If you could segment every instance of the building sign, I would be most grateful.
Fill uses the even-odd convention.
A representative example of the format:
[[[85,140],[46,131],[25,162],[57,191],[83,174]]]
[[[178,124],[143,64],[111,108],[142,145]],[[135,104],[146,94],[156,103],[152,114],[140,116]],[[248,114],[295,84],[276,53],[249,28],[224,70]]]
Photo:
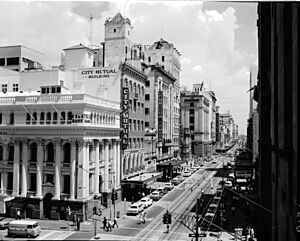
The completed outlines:
[[[235,170],[235,176],[238,177],[244,177],[244,178],[248,177],[252,177],[252,170]]]
[[[98,79],[109,78],[115,76],[117,73],[117,69],[113,68],[93,68],[91,69],[84,69],[80,70],[79,75],[79,79]]]
[[[122,148],[123,150],[127,149],[128,141],[128,129],[129,111],[129,88],[127,87],[123,87],[122,92],[122,119],[121,117],[122,123],[122,137],[121,135],[122,143]]]
[[[158,142],[162,142],[163,138],[163,91],[158,91]]]

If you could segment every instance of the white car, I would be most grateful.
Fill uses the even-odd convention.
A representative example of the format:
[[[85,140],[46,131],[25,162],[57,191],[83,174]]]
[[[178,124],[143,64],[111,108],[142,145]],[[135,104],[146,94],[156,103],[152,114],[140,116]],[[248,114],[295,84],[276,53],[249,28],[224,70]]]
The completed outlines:
[[[230,181],[226,181],[224,185],[226,187],[232,187],[232,182]]]
[[[132,204],[128,210],[127,210],[126,214],[129,215],[137,215],[144,210],[144,204],[142,202],[139,202]]]
[[[150,194],[150,198],[155,201],[157,201],[164,195],[162,193],[158,191],[155,191]]]
[[[170,181],[169,183],[165,183],[165,185],[164,183],[165,189],[170,190],[171,190],[175,187],[174,186]]]
[[[146,208],[152,205],[153,201],[150,197],[145,197],[141,199],[140,202],[144,204],[144,208]]]
[[[187,177],[191,176],[191,172],[190,171],[186,171],[183,173],[183,177]]]

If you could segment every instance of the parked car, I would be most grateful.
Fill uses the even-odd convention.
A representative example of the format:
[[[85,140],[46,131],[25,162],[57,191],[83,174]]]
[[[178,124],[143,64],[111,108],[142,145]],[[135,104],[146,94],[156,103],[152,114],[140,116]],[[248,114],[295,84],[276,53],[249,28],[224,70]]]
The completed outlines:
[[[180,184],[182,180],[178,177],[176,177],[172,179],[171,182],[173,185],[176,185]]]
[[[150,198],[154,201],[159,201],[157,200],[161,199],[162,195],[163,196],[160,191],[155,191],[150,194]]]
[[[38,236],[41,232],[41,229],[37,221],[25,220],[14,220],[10,222],[8,226],[8,230],[7,234],[9,237],[22,236],[30,238],[30,237],[34,237]]]
[[[142,202],[144,204],[144,208],[146,208],[152,205],[153,201],[150,197],[145,197],[141,199],[140,202]]]
[[[183,176],[183,177],[187,177],[191,176],[191,172],[189,171],[184,171]]]
[[[156,188],[156,191],[158,191],[162,193],[163,196],[165,194],[169,191],[164,187],[165,186]]]
[[[128,208],[126,214],[129,215],[137,215],[144,210],[144,204],[141,202],[137,202],[133,204],[132,204],[129,209]]]
[[[227,180],[224,185],[226,187],[232,187],[232,182],[228,180]]]
[[[170,182],[164,184],[165,189],[170,190],[172,190],[174,187],[174,185]]]
[[[9,221],[5,220],[1,220],[0,223],[0,229],[2,230],[8,228],[9,224]]]

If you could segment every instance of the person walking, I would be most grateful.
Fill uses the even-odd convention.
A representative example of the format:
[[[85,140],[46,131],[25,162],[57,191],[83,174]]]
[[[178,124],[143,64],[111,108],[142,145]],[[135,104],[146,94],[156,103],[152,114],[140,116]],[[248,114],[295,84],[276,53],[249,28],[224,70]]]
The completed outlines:
[[[146,224],[145,223],[146,217],[146,213],[145,211],[142,215],[142,223]]]
[[[73,216],[73,226],[76,226],[77,216],[75,213]]]
[[[112,231],[112,228],[111,221],[112,220],[108,219],[107,224],[107,231]]]
[[[21,220],[20,211],[20,209],[18,209],[17,212],[17,220]]]
[[[80,231],[80,223],[81,221],[79,215],[77,218],[77,231]]]
[[[114,221],[112,227],[114,228],[116,225],[118,229],[117,218],[116,216],[114,219]]]
[[[107,220],[105,216],[103,219],[103,223],[102,221],[103,225],[103,229],[106,230],[107,228]]]

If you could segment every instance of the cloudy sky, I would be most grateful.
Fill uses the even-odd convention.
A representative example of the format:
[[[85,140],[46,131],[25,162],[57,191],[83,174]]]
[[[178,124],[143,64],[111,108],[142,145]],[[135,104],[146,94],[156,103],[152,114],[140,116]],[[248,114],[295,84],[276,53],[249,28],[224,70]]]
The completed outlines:
[[[90,28],[89,17],[92,13],[94,19],[92,24],[93,34],[93,44],[99,45],[104,39],[104,22],[106,18],[114,16],[118,12],[131,19],[134,32],[133,40],[137,43],[150,44],[162,38],[173,43],[181,53],[182,69],[180,83],[190,89],[193,83],[204,82],[207,88],[215,92],[217,99],[217,103],[220,107],[222,112],[230,111],[239,127],[240,133],[246,134],[247,121],[249,110],[248,98],[249,80],[249,66],[257,64],[257,37],[256,24],[257,14],[256,3],[181,1],[122,1],[103,2],[95,1],[73,2],[68,1],[64,2],[35,2],[30,1],[12,2],[0,1],[0,46],[21,44],[44,53],[47,65],[59,65],[62,49],[79,43],[88,44]]]

